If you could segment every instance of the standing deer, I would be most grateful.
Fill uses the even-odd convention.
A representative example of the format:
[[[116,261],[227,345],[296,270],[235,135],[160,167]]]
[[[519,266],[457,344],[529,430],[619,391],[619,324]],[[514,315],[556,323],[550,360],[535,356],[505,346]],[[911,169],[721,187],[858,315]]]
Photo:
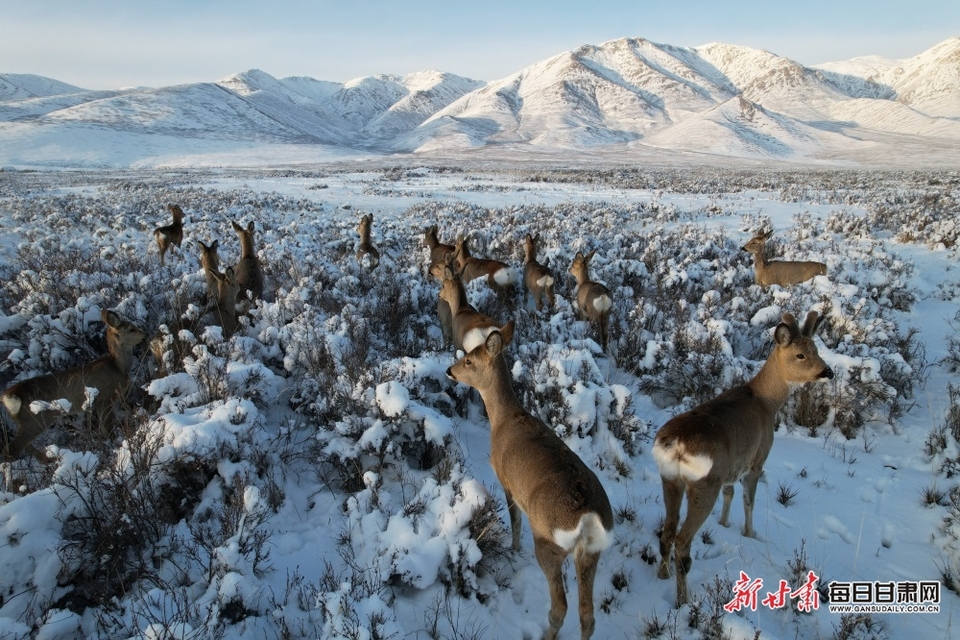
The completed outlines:
[[[529,233],[525,235],[524,248],[525,255],[524,274],[524,284],[527,290],[534,300],[537,311],[541,310],[544,297],[548,308],[553,308],[555,300],[553,287],[554,279],[549,269],[537,261],[536,254],[540,236],[533,236]]]
[[[228,267],[223,275],[217,271],[210,272],[216,282],[217,288],[215,307],[215,312],[220,322],[224,336],[228,338],[234,334],[239,325],[236,307],[240,287],[233,268]]]
[[[447,370],[448,377],[477,389],[481,395],[491,426],[491,464],[504,491],[509,513],[514,549],[520,549],[521,511],[526,513],[532,531],[536,558],[549,586],[551,601],[546,638],[555,639],[568,611],[562,569],[565,558],[572,553],[578,582],[581,639],[589,638],[594,631],[593,584],[601,552],[612,544],[613,515],[609,499],[598,478],[570,448],[548,426],[525,410],[514,391],[510,371],[502,351],[512,340],[514,325],[512,321],[503,327],[493,331],[477,346]]]
[[[231,220],[232,227],[238,236],[241,247],[241,256],[234,269],[240,289],[237,297],[243,299],[245,290],[249,292],[253,301],[262,297],[264,282],[264,277],[260,262],[254,248],[254,238],[255,226],[252,220],[245,228]]]
[[[452,313],[449,305],[442,297],[438,295],[437,308],[437,313],[444,340],[444,344],[452,343],[453,339],[452,318]],[[449,253],[440,261],[430,266],[430,275],[437,279],[442,288],[443,283],[447,276],[451,278],[459,278],[459,274],[454,271],[453,254]]]
[[[759,232],[740,249],[753,254],[755,266],[755,282],[765,288],[774,284],[784,287],[803,282],[819,275],[826,275],[826,265],[820,262],[810,261],[767,261],[763,255],[766,241],[771,237],[773,230],[765,232]]]
[[[516,270],[503,262],[497,260],[476,258],[472,256],[467,238],[461,236],[456,239],[455,252],[456,267],[462,274],[463,283],[467,283],[477,278],[486,277],[488,285],[497,290],[516,284],[517,279]]]
[[[609,317],[612,306],[612,295],[608,288],[600,283],[590,280],[588,271],[590,261],[597,251],[592,251],[586,255],[578,251],[568,272],[573,275],[577,282],[576,293],[576,302],[581,318],[590,322],[597,322],[599,330],[602,348],[606,352],[608,341],[608,333]]]
[[[208,295],[208,299],[216,300],[218,288],[217,281],[214,275],[219,273],[219,263],[218,248],[219,240],[214,240],[210,245],[206,245],[202,241],[198,241],[201,250],[200,263],[204,271]]]
[[[42,457],[31,445],[32,441],[65,413],[76,414],[91,411],[100,416],[107,416],[114,402],[126,392],[130,382],[129,372],[133,361],[133,348],[145,339],[146,334],[133,324],[122,319],[112,311],[102,310],[101,317],[106,326],[106,339],[108,354],[81,366],[24,380],[8,388],[2,395],[2,401],[17,426],[16,436],[6,444],[5,455],[8,460],[18,459],[25,450],[29,450],[39,461]],[[96,388],[95,398],[88,398],[87,388]]]
[[[373,220],[373,214],[365,214],[361,219],[357,228],[360,238],[360,243],[356,252],[356,258],[359,264],[363,267],[363,257],[367,256],[369,267],[371,271],[377,268],[380,258],[380,254],[370,240]]]
[[[436,265],[444,262],[446,258],[454,252],[455,248],[453,245],[441,243],[438,238],[438,225],[432,225],[424,230],[423,246],[430,248],[430,260],[429,269],[432,270]]]
[[[153,236],[158,247],[159,251],[161,265],[163,265],[165,260],[165,254],[171,245],[180,248],[183,237],[183,225],[184,213],[178,205],[172,203],[167,205],[167,208],[173,216],[173,220],[171,224],[156,228],[153,232]]]
[[[449,333],[456,349],[460,349],[468,353],[482,343],[491,332],[499,328],[499,324],[491,318],[479,312],[469,304],[464,286],[460,276],[448,266],[444,268],[444,277],[439,295],[440,299],[448,305],[450,314],[450,322]],[[444,319],[441,315],[441,325]]]
[[[773,443],[776,414],[788,398],[792,385],[832,378],[833,373],[818,353],[813,337],[823,319],[816,311],[810,311],[801,330],[792,314],[784,313],[774,332],[775,347],[756,376],[745,384],[731,388],[715,398],[669,420],[657,433],[652,451],[661,476],[666,515],[660,539],[661,560],[657,577],[668,579],[670,548],[674,545],[678,608],[688,601],[686,577],[692,565],[690,554],[691,542],[711,511],[722,488],[723,502],[719,523],[726,527],[734,491],[733,484],[739,481],[743,484],[744,525],[743,535],[754,536],[752,521],[754,502],[758,481]],[[687,514],[678,534],[679,514],[684,493],[687,497]]]

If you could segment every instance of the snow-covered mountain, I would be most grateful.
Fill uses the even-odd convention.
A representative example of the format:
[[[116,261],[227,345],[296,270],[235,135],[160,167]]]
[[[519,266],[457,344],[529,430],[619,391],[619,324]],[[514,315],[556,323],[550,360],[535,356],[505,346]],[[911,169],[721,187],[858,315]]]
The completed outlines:
[[[951,38],[905,61],[868,57],[811,68],[763,50],[717,42],[688,49],[635,38],[626,38],[565,52],[525,68],[505,78],[486,83],[432,70],[402,76],[374,75],[339,84],[302,77],[278,79],[256,69],[210,83],[93,92],[35,75],[0,74],[0,161],[4,164],[201,164],[223,161],[217,151],[244,149],[288,162],[348,153],[445,153],[484,148],[625,154],[639,150],[669,150],[737,157],[827,162],[900,157],[907,147],[923,162],[959,162],[960,154],[949,141],[960,140],[960,38]]]

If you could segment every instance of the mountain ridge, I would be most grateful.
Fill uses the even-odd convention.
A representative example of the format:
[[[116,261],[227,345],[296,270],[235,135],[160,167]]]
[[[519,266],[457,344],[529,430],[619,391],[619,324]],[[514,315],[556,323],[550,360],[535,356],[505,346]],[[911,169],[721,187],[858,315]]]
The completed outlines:
[[[254,68],[215,81],[162,87],[90,91],[57,80],[25,74],[0,74],[0,162],[10,165],[49,164],[58,150],[65,163],[88,161],[106,166],[149,165],[182,155],[184,162],[202,163],[210,150],[293,146],[296,158],[309,158],[314,146],[321,156],[456,153],[495,147],[517,151],[538,148],[574,153],[612,153],[662,149],[737,158],[822,162],[883,157],[880,147],[895,148],[909,138],[911,149],[928,146],[943,157],[944,140],[960,140],[960,38],[948,39],[911,58],[896,61],[873,56],[809,67],[761,49],[715,42],[697,47],[680,47],[639,38],[621,38],[597,45],[586,44],[535,63],[501,79],[485,82],[431,69],[403,75],[376,74],[338,83],[301,76],[278,78]],[[150,144],[110,154],[138,136]],[[960,163],[960,151],[941,159]]]

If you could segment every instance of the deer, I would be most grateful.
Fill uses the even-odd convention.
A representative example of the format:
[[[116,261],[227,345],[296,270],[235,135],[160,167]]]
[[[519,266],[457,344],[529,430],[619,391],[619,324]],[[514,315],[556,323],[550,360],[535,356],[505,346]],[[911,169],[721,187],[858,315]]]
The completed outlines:
[[[366,255],[370,271],[372,271],[377,268],[380,260],[380,256],[379,252],[373,244],[370,239],[373,221],[373,214],[365,214],[361,219],[357,228],[360,238],[360,242],[355,255],[358,263],[364,267],[363,260]]]
[[[537,312],[542,309],[544,297],[548,308],[552,308],[555,302],[554,289],[554,279],[549,269],[544,265],[537,261],[536,256],[540,235],[533,236],[529,233],[525,235],[524,246],[525,259],[523,283],[526,289],[534,301]]]
[[[437,308],[437,313],[445,344],[453,342],[452,316],[450,305],[442,297],[438,295]],[[442,285],[447,276],[451,278],[455,277],[459,278],[459,274],[454,271],[453,253],[448,253],[442,260],[432,265],[429,270],[430,274]]]
[[[450,315],[449,328],[445,330],[450,336],[455,347],[468,353],[484,341],[489,334],[500,326],[495,320],[479,312],[468,302],[464,285],[460,274],[452,270],[450,266],[446,266],[439,296],[440,300],[448,305]],[[444,321],[442,310],[438,306],[438,312],[441,316],[441,326]]]
[[[463,236],[459,236],[456,241],[454,254],[456,267],[461,273],[464,284],[479,278],[486,277],[488,285],[497,290],[501,290],[515,284],[517,280],[517,275],[514,269],[502,261],[472,257],[468,240]]]
[[[535,556],[549,586],[551,604],[545,638],[555,639],[566,615],[567,606],[562,567],[567,556],[573,554],[578,586],[581,639],[590,638],[595,628],[593,585],[601,553],[612,544],[613,516],[609,499],[599,479],[554,431],[524,408],[514,391],[511,374],[503,352],[512,340],[515,325],[513,321],[488,333],[487,338],[447,369],[448,378],[479,390],[489,420],[491,444],[490,461],[504,492],[510,518],[513,550],[520,550],[521,512],[526,514],[533,535]]]
[[[239,326],[237,311],[237,298],[240,291],[240,287],[234,268],[228,267],[224,273],[216,271],[210,272],[217,285],[217,293],[215,301],[215,312],[223,330],[224,336],[228,338],[234,334]]]
[[[241,250],[241,256],[234,269],[239,286],[238,299],[242,300],[245,296],[244,292],[249,290],[251,299],[255,300],[262,297],[264,285],[264,277],[261,265],[254,248],[254,240],[255,226],[253,221],[249,222],[246,228],[231,220],[232,227],[240,240]]]
[[[775,284],[783,287],[804,282],[818,275],[826,275],[828,269],[824,263],[812,261],[767,261],[763,255],[766,241],[771,237],[773,230],[765,232],[760,231],[740,249],[754,255],[755,282],[765,288]]]
[[[161,326],[149,341],[147,345],[157,364],[157,372],[161,377],[170,374],[172,363],[182,363],[185,356],[189,354],[195,344],[195,339],[186,337],[182,332],[186,331],[192,335],[202,327],[200,319],[188,319],[181,316]],[[212,299],[212,312],[222,329],[224,338],[230,338],[240,326],[237,310],[237,300],[240,288],[233,267],[228,267],[223,273],[215,269],[206,269],[206,276],[213,281],[213,288],[208,292]],[[210,312],[209,304],[203,316]],[[170,352],[169,359],[166,352]]]
[[[744,536],[754,537],[752,518],[757,484],[774,440],[777,413],[788,398],[793,385],[833,378],[833,373],[819,354],[813,338],[823,320],[817,311],[810,311],[801,329],[792,314],[785,312],[773,332],[774,346],[763,366],[749,382],[734,387],[665,423],[656,434],[652,454],[660,472],[666,515],[659,541],[661,559],[657,576],[663,580],[670,576],[669,557],[674,545],[678,609],[689,600],[686,579],[692,565],[690,554],[691,543],[711,511],[722,488],[723,502],[719,523],[726,528],[736,481],[743,484]],[[687,498],[687,513],[678,533],[679,513],[685,493]]]
[[[444,262],[447,257],[455,251],[455,245],[441,243],[438,238],[438,225],[433,225],[424,229],[423,246],[430,248],[430,257],[429,270],[432,270],[435,266]]]
[[[93,361],[81,366],[27,379],[13,385],[4,391],[1,399],[17,428],[16,434],[5,446],[5,458],[10,461],[18,459],[27,450],[38,460],[43,461],[43,456],[30,444],[65,413],[76,414],[91,412],[100,416],[107,416],[114,402],[124,395],[130,384],[130,369],[134,360],[133,349],[145,339],[146,334],[134,324],[123,319],[112,311],[101,310],[101,318],[104,323],[108,353]],[[87,391],[91,388],[97,390],[94,396]]]
[[[153,232],[153,236],[159,250],[159,254],[161,265],[165,264],[165,254],[171,246],[180,247],[183,239],[183,225],[184,213],[180,207],[176,204],[171,203],[166,206],[174,218],[171,224],[156,228]]]
[[[208,295],[208,299],[216,300],[218,288],[217,281],[214,275],[219,273],[219,261],[218,250],[219,240],[215,239],[211,244],[207,245],[198,240],[200,247],[200,263],[204,271]]]
[[[573,259],[569,272],[576,280],[577,284],[575,292],[577,306],[581,319],[590,322],[597,322],[599,330],[602,349],[606,352],[608,341],[608,331],[610,311],[613,304],[612,294],[606,286],[598,282],[590,280],[589,273],[589,264],[596,252],[595,250],[585,255],[579,250]]]

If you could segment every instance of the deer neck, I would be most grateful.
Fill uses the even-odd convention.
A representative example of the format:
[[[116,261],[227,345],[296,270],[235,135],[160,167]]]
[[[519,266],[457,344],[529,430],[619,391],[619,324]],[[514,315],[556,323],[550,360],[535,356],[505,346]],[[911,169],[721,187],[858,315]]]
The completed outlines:
[[[468,307],[469,305],[464,287],[461,285],[456,288],[456,295],[450,300],[446,300],[450,308],[451,314],[455,316],[459,310]]]
[[[518,412],[526,413],[515,392],[506,360],[501,353],[494,365],[494,371],[488,384],[482,389],[478,389],[486,409],[492,430],[496,430],[498,426],[510,423],[512,417]]]
[[[782,372],[780,363],[772,353],[755,377],[747,384],[757,397],[765,401],[775,414],[780,409],[789,397],[790,391],[790,386]]]
[[[109,359],[113,361],[121,372],[128,372],[131,366],[133,357],[131,348],[125,348],[120,344],[119,340],[116,336],[112,336],[108,341],[108,347]]]
[[[254,257],[254,245],[252,237],[247,237],[245,236],[241,238],[241,258],[250,258]]]

